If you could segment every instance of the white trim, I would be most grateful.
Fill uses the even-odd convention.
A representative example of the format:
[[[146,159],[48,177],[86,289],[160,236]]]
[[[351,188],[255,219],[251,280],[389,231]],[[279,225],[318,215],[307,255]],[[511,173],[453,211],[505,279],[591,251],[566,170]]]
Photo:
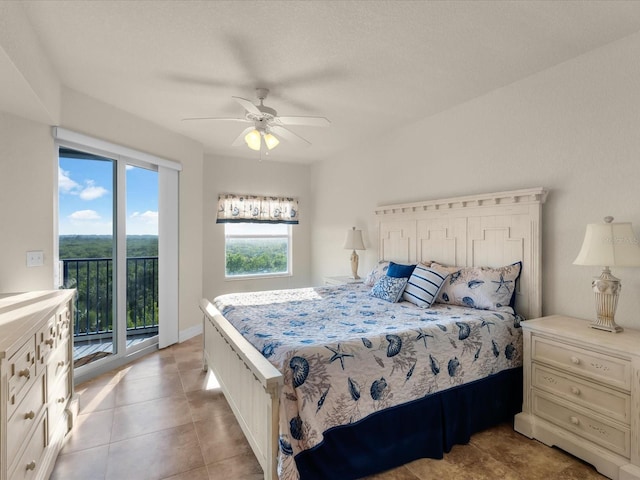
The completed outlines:
[[[158,223],[159,286],[158,296],[159,310],[159,333],[158,338],[159,348],[164,348],[179,341],[179,197],[179,172],[159,165],[158,172],[158,208],[159,214]]]
[[[126,202],[127,198],[126,181],[126,162],[116,160],[115,165],[114,199],[113,237],[115,241],[114,270],[114,283],[116,287],[116,294],[113,299],[116,318],[112,325],[113,333],[113,342],[116,347],[116,354],[120,356],[126,355],[127,347],[126,337],[127,317],[127,285],[126,222]],[[120,333],[122,328],[126,329],[124,334]]]
[[[106,156],[112,158],[114,154],[129,160],[139,161],[154,165],[160,166],[177,171],[182,171],[182,166],[180,163],[107,141],[59,127],[53,127],[52,132],[55,139],[86,150],[87,146],[97,150]]]
[[[186,329],[179,332],[179,342],[181,343],[202,334],[203,332],[203,327],[202,323],[199,324]]]

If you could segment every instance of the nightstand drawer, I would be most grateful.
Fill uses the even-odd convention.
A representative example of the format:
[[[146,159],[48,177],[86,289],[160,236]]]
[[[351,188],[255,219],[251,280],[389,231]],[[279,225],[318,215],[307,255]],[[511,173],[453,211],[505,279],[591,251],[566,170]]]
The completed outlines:
[[[603,355],[534,335],[532,339],[532,360],[551,365],[563,370],[581,375],[602,383],[620,388],[627,391],[631,390],[631,363],[622,359]]]
[[[578,411],[570,404],[566,404],[561,400],[534,390],[532,394],[532,408],[534,414],[551,422],[588,440],[627,458],[630,456],[630,429],[599,419],[582,411]]]
[[[537,364],[533,364],[532,371],[532,386],[539,388],[562,397],[571,402],[586,407],[613,419],[618,420],[628,425],[630,424],[630,396],[574,377],[566,373],[547,368]]]

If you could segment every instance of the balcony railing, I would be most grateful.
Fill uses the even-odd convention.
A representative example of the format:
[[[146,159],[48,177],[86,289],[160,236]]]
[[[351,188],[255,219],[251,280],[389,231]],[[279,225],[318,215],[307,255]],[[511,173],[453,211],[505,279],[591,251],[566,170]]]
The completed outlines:
[[[113,299],[113,262],[111,258],[63,259],[63,284],[65,288],[76,288],[78,293],[75,306],[74,337],[83,337],[87,340],[98,340],[112,337],[114,316]],[[148,336],[157,333],[158,325],[158,256],[154,257],[135,257],[127,258],[127,336],[140,335]]]

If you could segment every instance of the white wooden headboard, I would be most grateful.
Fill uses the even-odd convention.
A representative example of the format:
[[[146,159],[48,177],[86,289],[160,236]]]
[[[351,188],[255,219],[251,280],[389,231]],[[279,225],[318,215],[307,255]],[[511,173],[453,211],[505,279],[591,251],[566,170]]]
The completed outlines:
[[[445,265],[499,267],[520,261],[523,265],[516,296],[516,311],[528,319],[542,316],[541,291],[541,209],[548,193],[543,187],[512,191],[493,193],[378,207],[375,212],[379,222],[379,259],[402,263],[411,263],[436,261]]]

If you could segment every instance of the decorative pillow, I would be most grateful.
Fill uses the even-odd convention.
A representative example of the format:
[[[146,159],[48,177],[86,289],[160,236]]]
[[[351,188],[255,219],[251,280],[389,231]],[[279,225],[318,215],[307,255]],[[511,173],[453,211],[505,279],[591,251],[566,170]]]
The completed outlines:
[[[407,278],[402,278],[390,277],[385,275],[380,278],[373,287],[370,294],[372,296],[395,304],[401,297],[408,280]]]
[[[515,299],[515,293],[516,282],[520,275],[522,267],[522,262],[518,262],[500,268],[480,267],[462,267],[450,274],[451,267],[445,267],[436,263],[431,263],[431,268],[443,274],[450,273],[449,277],[444,283],[435,302],[447,304],[465,306],[480,309],[509,311],[513,313],[513,306]]]
[[[379,279],[383,276],[385,276],[387,271],[389,267],[390,262],[386,261],[379,261],[378,263],[371,271],[367,276],[364,282],[364,284],[368,286],[373,287]]]
[[[386,273],[387,276],[398,278],[408,278],[411,276],[416,265],[412,265],[398,264],[390,261],[389,267]]]
[[[403,294],[403,299],[421,307],[428,308],[433,304],[439,291],[448,275],[428,267],[422,264],[418,264],[413,271],[411,276],[408,281]]]

